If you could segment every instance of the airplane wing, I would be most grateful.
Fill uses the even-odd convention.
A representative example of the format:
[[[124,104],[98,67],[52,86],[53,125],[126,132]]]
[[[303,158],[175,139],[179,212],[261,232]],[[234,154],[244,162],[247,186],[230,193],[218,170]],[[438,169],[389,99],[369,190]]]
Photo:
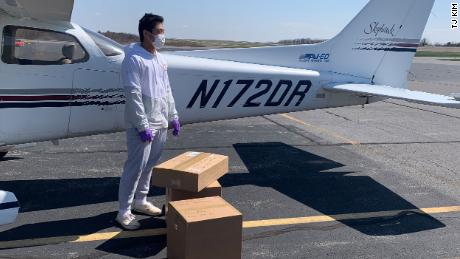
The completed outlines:
[[[70,21],[72,12],[73,10],[74,0],[0,0],[0,15],[5,13],[12,16],[20,18],[32,18],[42,20]]]
[[[358,84],[343,84],[341,85],[327,86],[323,88],[329,91],[347,93],[356,94],[364,96],[378,96],[391,98],[404,100],[417,103],[424,104],[447,107],[452,108],[460,108],[460,102],[456,98],[447,96],[410,90],[382,85]]]

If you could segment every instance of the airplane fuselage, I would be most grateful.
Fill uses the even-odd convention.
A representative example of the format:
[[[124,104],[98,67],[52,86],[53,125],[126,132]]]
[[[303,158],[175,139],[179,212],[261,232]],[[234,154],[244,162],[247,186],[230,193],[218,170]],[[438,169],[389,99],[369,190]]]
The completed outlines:
[[[3,16],[0,22],[3,28],[4,45],[10,39],[15,46],[10,51],[13,58],[6,56],[9,52],[4,50],[0,67],[0,147],[31,142],[43,141],[123,131],[125,127],[124,116],[124,97],[120,77],[121,62],[125,56],[117,45],[103,47],[119,48],[109,55],[100,45],[111,43],[98,42],[94,35],[75,24],[62,22],[56,23],[14,19]],[[180,56],[173,53],[163,53],[168,63],[168,71],[176,104],[181,120],[184,124],[324,108],[361,104],[366,101],[361,97],[339,98],[337,95],[323,91],[321,87],[336,80],[338,76],[331,72],[320,72],[298,68],[292,68]],[[49,61],[36,63],[27,56],[36,57],[37,48],[48,48],[42,52],[46,53],[69,44],[69,41],[79,49],[81,58],[76,62],[65,62],[56,64]],[[62,40],[46,41],[46,36],[32,41],[23,38],[40,33],[46,35],[59,34],[59,38],[68,37],[67,41]],[[341,76],[343,81],[347,76]]]

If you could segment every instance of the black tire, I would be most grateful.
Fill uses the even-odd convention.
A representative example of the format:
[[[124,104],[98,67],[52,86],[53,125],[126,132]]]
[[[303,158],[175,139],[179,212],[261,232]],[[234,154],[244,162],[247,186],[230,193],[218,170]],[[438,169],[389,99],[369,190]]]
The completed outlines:
[[[6,156],[8,152],[0,152],[0,159],[1,159]]]

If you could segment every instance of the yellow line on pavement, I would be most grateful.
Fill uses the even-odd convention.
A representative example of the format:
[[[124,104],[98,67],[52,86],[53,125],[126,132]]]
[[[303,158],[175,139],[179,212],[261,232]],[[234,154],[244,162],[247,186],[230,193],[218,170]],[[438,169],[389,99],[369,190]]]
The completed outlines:
[[[166,228],[159,228],[157,229],[150,229],[135,231],[114,232],[100,233],[90,234],[92,235],[81,236],[72,242],[76,243],[81,242],[97,241],[113,239],[121,239],[141,237],[155,236],[164,235],[166,234]]]
[[[295,225],[332,222],[347,220],[354,220],[389,217],[397,216],[402,213],[412,212],[415,213],[421,213],[429,215],[448,213],[460,212],[460,206],[452,206],[448,207],[439,207],[401,210],[383,211],[377,212],[359,213],[341,214],[328,216],[326,215],[291,218],[273,219],[247,221],[243,222],[243,228],[247,229],[251,228],[272,227],[276,226]],[[160,236],[165,235],[167,231],[166,228],[159,228],[157,229],[150,229],[135,231],[119,231],[100,233],[96,233],[88,235],[78,236],[68,236],[44,238],[17,240],[0,242],[0,249],[8,249],[35,246],[39,246],[66,243],[77,243],[97,241],[102,241],[118,239],[136,238],[143,237]]]
[[[353,140],[338,134],[330,130],[317,126],[307,123],[301,120],[291,116],[287,114],[282,114],[280,115],[288,119],[303,125],[314,129],[321,132],[332,136],[336,138],[346,142],[350,144],[355,146],[360,145],[360,142]]]
[[[419,209],[423,212],[427,214],[436,214],[454,212],[459,212],[460,210],[460,206],[451,206],[449,207],[441,207],[425,208]]]
[[[102,241],[119,239],[136,238],[141,237],[160,236],[166,234],[166,228],[160,228],[156,229],[150,229],[134,231],[120,231],[97,233],[80,236],[66,236],[45,238],[29,239],[8,241],[4,242],[0,242],[0,249],[6,249],[26,247],[35,246],[39,246],[56,244],[65,243],[77,243],[97,241]]]
[[[273,219],[264,220],[246,221],[242,224],[244,228],[252,228],[263,227],[276,226],[291,225],[302,224],[321,223],[337,221],[350,220],[354,220],[376,218],[389,217],[396,216],[401,213],[412,212],[416,213],[431,214],[437,214],[453,212],[460,212],[460,206],[452,206],[450,207],[424,208],[420,209],[395,210],[391,211],[369,212],[365,213],[361,213],[341,214],[330,216],[324,215],[320,216],[300,217],[295,218]]]

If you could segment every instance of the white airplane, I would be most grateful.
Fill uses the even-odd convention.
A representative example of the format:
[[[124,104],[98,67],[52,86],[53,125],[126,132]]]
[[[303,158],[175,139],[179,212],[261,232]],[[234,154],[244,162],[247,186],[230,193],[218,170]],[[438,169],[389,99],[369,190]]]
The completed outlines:
[[[391,98],[441,106],[459,108],[460,102],[453,97],[407,90],[407,76],[435,0],[370,0],[361,12],[335,37],[323,43],[308,45],[175,52],[164,55],[169,63],[169,73],[178,111],[184,124],[308,110],[366,104]],[[123,88],[120,82],[120,67],[124,57],[121,45],[99,34],[86,29],[70,21],[74,0],[0,0],[0,24],[3,36],[0,69],[0,149],[2,156],[15,145],[26,143],[44,141],[124,131],[124,103]],[[11,193],[0,192],[0,224],[12,222],[11,210],[17,214],[17,201]]]

